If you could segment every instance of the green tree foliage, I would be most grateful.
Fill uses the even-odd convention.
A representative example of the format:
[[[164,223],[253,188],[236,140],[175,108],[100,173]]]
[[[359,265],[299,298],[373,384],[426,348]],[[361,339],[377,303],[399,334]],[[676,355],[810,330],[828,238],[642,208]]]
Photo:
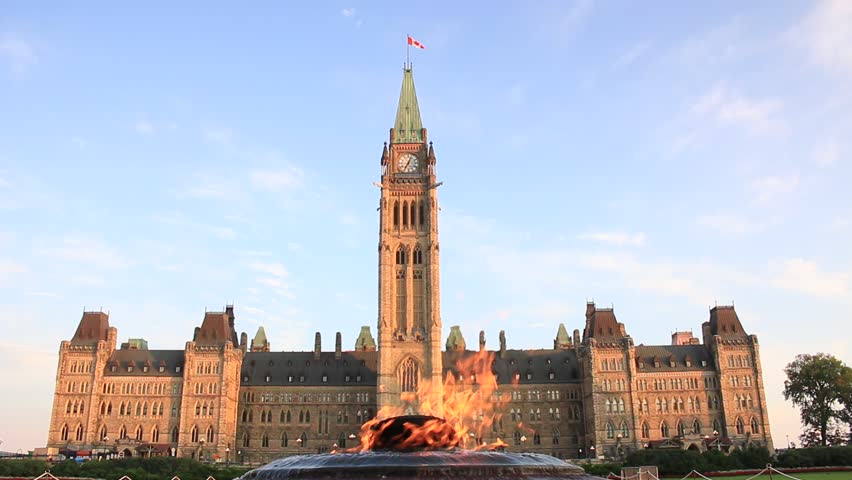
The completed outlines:
[[[77,463],[72,460],[68,460],[51,465],[41,460],[17,460],[0,462],[0,476],[21,477],[34,478],[49,469],[51,473],[59,477],[81,477],[114,480],[126,475],[135,480],[162,480],[171,478],[176,475],[183,480],[204,480],[209,476],[222,480],[229,480],[239,477],[249,469],[245,467],[203,464],[193,460],[170,457],[156,457],[151,459],[131,458]]]
[[[805,427],[806,432],[812,429],[819,430],[819,443],[824,446],[829,444],[830,427],[834,421],[852,424],[852,369],[834,356],[828,354],[818,353],[816,355],[802,354],[784,368],[787,378],[783,392],[784,396],[800,408],[801,421]]]
[[[806,448],[788,449],[778,454],[774,465],[787,468],[810,467],[833,466],[852,466],[852,446],[843,446],[841,447],[822,447]]]
[[[694,469],[700,472],[721,471],[744,469],[763,469],[767,463],[771,463],[771,457],[768,450],[763,447],[749,446],[748,448],[735,450],[730,455],[717,450],[710,450],[703,453],[686,450],[644,449],[633,452],[626,459],[625,465],[631,466],[657,465],[660,474],[669,475],[685,475]]]

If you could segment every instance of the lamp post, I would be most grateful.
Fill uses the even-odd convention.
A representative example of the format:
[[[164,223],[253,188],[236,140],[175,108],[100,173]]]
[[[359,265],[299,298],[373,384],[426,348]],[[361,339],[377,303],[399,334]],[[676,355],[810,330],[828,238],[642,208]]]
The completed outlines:
[[[230,446],[228,445],[225,450],[226,456],[226,466],[229,465],[230,459]]]
[[[714,437],[717,449],[719,452],[721,449],[719,439],[719,432],[716,430],[715,430],[712,432]]]
[[[526,442],[527,438],[524,434],[520,437],[521,445],[521,451],[524,452],[525,440]]]
[[[301,437],[298,437],[296,441],[298,449],[298,454],[300,454],[302,443],[303,441]]]
[[[204,453],[203,449],[205,441],[203,438],[199,440],[199,444],[198,461],[203,462],[204,457]]]
[[[616,436],[616,454],[619,459],[622,457],[622,447],[621,443],[623,438],[623,434],[619,432]]]

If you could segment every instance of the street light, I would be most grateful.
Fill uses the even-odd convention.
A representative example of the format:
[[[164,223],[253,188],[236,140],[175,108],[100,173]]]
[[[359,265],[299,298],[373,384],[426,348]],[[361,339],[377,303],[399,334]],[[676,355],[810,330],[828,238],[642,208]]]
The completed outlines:
[[[718,452],[719,451],[721,450],[719,439],[719,432],[716,430],[715,430],[712,432],[714,437]]]
[[[300,455],[300,452],[303,440],[300,436],[296,441],[298,448],[298,452]]]
[[[229,465],[230,457],[230,449],[229,445],[228,445],[225,450],[226,454],[226,465]]]

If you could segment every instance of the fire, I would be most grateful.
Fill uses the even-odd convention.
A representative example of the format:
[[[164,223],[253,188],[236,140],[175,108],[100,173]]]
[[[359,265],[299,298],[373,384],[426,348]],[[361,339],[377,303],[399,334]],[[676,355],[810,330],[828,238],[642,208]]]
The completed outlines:
[[[416,394],[401,398],[403,403],[413,404],[418,399],[423,421],[394,422],[392,418],[404,415],[404,407],[383,407],[375,418],[362,425],[360,433],[360,445],[345,451],[351,452],[390,448],[397,450],[425,449],[429,450],[458,448],[474,450],[495,450],[508,446],[499,437],[489,444],[484,440],[490,436],[493,424],[500,423],[502,414],[495,410],[496,404],[508,400],[509,392],[499,393],[497,379],[491,368],[494,357],[493,352],[481,351],[457,361],[455,367],[456,375],[449,371],[440,388],[435,388],[428,382],[421,382]]]

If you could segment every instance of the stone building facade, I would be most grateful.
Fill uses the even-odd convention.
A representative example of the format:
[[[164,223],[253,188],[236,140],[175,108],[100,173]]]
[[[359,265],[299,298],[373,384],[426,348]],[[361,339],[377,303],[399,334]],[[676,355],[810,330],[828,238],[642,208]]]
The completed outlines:
[[[732,449],[755,443],[772,448],[757,337],[746,333],[732,305],[712,308],[698,339],[689,332],[674,333],[670,345],[637,346],[612,311],[588,302],[583,329],[570,333],[560,324],[551,349],[509,350],[501,330],[497,349],[487,350],[484,332],[480,332],[478,348],[468,348],[460,329],[453,326],[442,349],[437,189],[439,185],[435,151],[422,125],[411,68],[405,68],[396,119],[381,155],[380,200],[377,343],[368,326],[362,327],[352,350],[343,350],[342,334],[336,333],[334,350],[323,350],[319,332],[312,352],[274,352],[262,327],[250,342],[245,333],[236,336],[234,306],[206,314],[183,350],[150,350],[144,340],[133,339],[117,347],[117,332],[104,312],[84,312],[72,340],[61,342],[48,446],[83,455],[172,455],[227,462],[262,462],[290,454],[323,452],[357,443],[359,426],[389,406],[412,414],[421,410],[416,390],[427,383],[439,389],[449,375],[454,390],[479,389],[476,377],[463,375],[456,369],[460,362],[484,351],[493,354],[492,369],[498,385],[492,397],[495,415],[489,427],[479,431],[478,442],[506,441],[510,449],[544,453],[564,458],[619,457],[639,448]],[[470,422],[484,421],[473,414]]]

